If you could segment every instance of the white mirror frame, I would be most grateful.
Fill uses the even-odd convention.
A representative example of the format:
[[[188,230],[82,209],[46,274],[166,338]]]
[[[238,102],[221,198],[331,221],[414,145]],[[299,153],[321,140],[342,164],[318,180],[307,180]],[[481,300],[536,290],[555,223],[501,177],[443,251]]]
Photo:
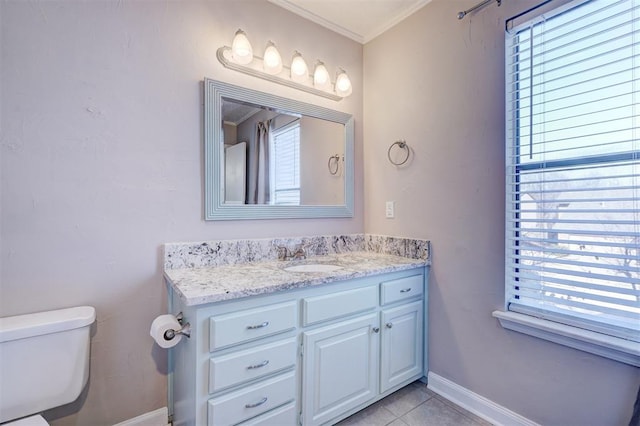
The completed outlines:
[[[285,219],[290,218],[328,218],[353,217],[354,197],[354,125],[352,116],[345,113],[221,82],[204,78],[204,184],[205,220]],[[225,204],[222,194],[224,171],[221,166],[224,149],[222,127],[222,106],[223,98],[259,105],[279,111],[293,113],[343,124],[345,128],[344,177],[344,205],[307,205],[293,206],[246,204]]]

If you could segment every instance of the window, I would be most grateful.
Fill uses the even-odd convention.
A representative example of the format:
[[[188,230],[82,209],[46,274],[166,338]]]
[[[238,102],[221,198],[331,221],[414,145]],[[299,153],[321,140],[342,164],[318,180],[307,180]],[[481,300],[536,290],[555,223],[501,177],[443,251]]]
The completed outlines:
[[[270,168],[272,175],[270,179],[271,185],[272,203],[279,205],[300,205],[300,122],[297,120],[293,122],[273,131],[271,137],[271,163]]]
[[[575,328],[622,340],[637,358],[640,352],[640,278],[640,0],[585,0],[573,2],[549,15],[537,18],[508,32],[506,40],[506,310]]]

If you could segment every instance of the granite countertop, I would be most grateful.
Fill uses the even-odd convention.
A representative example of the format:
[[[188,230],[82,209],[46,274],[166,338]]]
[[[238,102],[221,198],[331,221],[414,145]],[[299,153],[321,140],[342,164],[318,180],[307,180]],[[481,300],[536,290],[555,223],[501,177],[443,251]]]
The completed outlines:
[[[287,290],[302,288],[339,281],[420,267],[430,264],[427,259],[415,259],[394,255],[363,251],[309,257],[304,260],[255,262],[193,268],[166,269],[164,275],[176,293],[187,306],[192,306]],[[289,266],[320,263],[340,266],[340,269],[329,272],[291,272],[284,269]]]

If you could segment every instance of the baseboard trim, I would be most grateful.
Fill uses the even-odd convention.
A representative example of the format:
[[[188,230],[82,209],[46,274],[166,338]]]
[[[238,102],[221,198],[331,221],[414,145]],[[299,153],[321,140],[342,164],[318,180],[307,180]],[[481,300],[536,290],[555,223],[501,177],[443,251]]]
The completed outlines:
[[[432,372],[428,372],[428,388],[438,394],[474,414],[495,425],[524,426],[541,426],[536,423],[490,400],[467,389],[447,379]]]
[[[114,425],[115,426],[168,426],[168,411],[167,407],[162,407],[162,408],[146,413],[136,417]]]
[[[510,410],[449,380],[432,372],[428,372],[428,388],[438,394],[474,414],[495,425],[524,426],[540,426],[540,425]],[[167,425],[168,417],[168,411],[166,406],[161,408],[141,415],[117,424],[113,426],[163,426]]]

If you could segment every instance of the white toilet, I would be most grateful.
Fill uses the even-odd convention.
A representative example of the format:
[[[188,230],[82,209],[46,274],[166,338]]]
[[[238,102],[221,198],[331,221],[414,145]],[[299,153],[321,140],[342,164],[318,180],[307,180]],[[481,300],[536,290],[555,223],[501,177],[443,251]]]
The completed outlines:
[[[0,318],[0,422],[5,426],[36,426],[49,424],[37,413],[75,401],[86,384],[89,376],[90,328],[96,317],[95,308],[88,306],[71,308]]]

